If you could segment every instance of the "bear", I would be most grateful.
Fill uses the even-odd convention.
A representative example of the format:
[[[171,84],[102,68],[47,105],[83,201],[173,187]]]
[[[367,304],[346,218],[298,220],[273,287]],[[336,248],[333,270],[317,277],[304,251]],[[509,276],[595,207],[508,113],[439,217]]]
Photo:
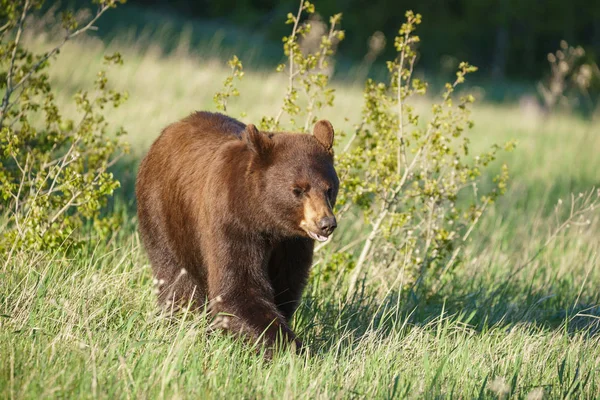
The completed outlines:
[[[168,308],[187,306],[197,309],[205,307],[214,316],[213,325],[240,336],[253,343],[262,343],[270,351],[276,343],[293,346],[300,352],[304,345],[290,328],[290,320],[299,304],[312,262],[314,241],[326,241],[338,225],[333,210],[339,190],[339,180],[334,167],[334,129],[329,121],[323,120],[316,122],[312,133],[265,132],[220,113],[196,112],[181,120],[166,127],[152,145],[140,165],[136,183],[137,210],[140,236],[151,263],[159,303]]]

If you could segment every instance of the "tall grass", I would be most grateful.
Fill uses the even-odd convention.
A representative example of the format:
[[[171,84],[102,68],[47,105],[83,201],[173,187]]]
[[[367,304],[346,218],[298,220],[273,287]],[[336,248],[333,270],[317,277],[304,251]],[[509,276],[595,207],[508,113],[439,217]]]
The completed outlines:
[[[515,105],[478,104],[475,108],[472,142],[475,149],[514,138],[520,142],[516,151],[506,156],[513,178],[506,196],[487,213],[467,247],[465,265],[455,272],[435,298],[400,296],[390,283],[376,277],[346,301],[343,280],[325,283],[318,266],[293,324],[311,350],[301,357],[282,352],[271,363],[223,334],[210,331],[204,315],[184,313],[173,317],[160,314],[155,304],[149,265],[138,238],[132,196],[137,162],[163,127],[195,110],[213,109],[212,98],[228,73],[221,58],[196,51],[182,38],[177,50],[165,55],[159,45],[117,36],[106,43],[89,37],[67,45],[51,69],[51,80],[59,90],[59,100],[65,104],[78,88],[90,85],[105,53],[117,50],[124,54],[126,65],[110,78],[114,85],[130,92],[128,103],[108,115],[114,126],[125,125],[134,153],[115,170],[123,183],[112,210],[123,215],[122,229],[106,240],[92,235],[86,247],[73,255],[39,259],[24,255],[0,266],[0,397],[7,398],[431,398],[436,397],[491,398],[600,397],[600,332],[600,216],[596,210],[561,227],[569,213],[571,194],[587,193],[600,183],[600,128],[576,116],[528,114]],[[240,86],[241,97],[227,106],[234,117],[247,112],[244,122],[255,122],[278,108],[285,88],[285,78],[264,70],[248,71]],[[338,82],[335,107],[322,113],[340,131],[350,131],[363,99],[359,83]],[[28,39],[31,45],[43,49],[53,36],[40,34]],[[427,102],[417,106],[427,113]]]

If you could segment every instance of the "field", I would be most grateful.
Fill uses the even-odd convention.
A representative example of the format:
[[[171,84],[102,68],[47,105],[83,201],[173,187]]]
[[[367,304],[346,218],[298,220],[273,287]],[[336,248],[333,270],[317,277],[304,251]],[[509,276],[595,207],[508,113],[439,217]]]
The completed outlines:
[[[571,205],[575,214],[586,200],[598,202],[600,179],[600,125],[573,114],[548,114],[513,103],[476,103],[474,111],[475,126],[469,133],[475,150],[516,138],[518,149],[502,157],[510,167],[511,180],[506,195],[485,214],[467,246],[464,263],[437,297],[409,299],[367,280],[348,302],[343,295],[345,280],[327,285],[315,275],[293,324],[311,350],[305,355],[278,354],[270,363],[232,339],[207,330],[209,320],[201,315],[184,313],[170,318],[157,311],[150,268],[137,234],[133,192],[137,163],[163,127],[195,110],[214,110],[213,96],[229,73],[221,53],[213,47],[194,48],[182,37],[176,50],[167,54],[150,41],[125,34],[107,42],[87,37],[67,45],[53,64],[50,75],[61,103],[66,104],[78,88],[90,86],[106,52],[121,51],[126,64],[109,75],[113,86],[129,91],[129,101],[108,115],[112,125],[126,128],[133,152],[114,170],[122,184],[110,209],[123,215],[123,226],[107,240],[92,236],[84,249],[71,258],[57,254],[49,260],[23,256],[0,266],[0,397],[5,398],[459,398],[600,398],[600,215],[597,209],[569,219]],[[267,69],[249,69],[239,86],[241,98],[232,100],[228,112],[246,122],[258,122],[263,115],[273,115],[280,106],[286,78]],[[321,117],[330,119],[338,131],[350,131],[360,110],[362,83],[348,80],[337,81],[335,107],[323,111]],[[39,50],[50,45],[52,34],[29,37],[29,43]],[[417,107],[427,110],[427,101]]]

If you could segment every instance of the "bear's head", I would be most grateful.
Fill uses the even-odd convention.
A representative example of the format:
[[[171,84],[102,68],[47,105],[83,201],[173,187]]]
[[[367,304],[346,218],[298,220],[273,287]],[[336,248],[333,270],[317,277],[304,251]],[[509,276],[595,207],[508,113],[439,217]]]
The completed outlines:
[[[283,236],[304,236],[320,241],[326,241],[338,224],[333,212],[339,187],[339,181],[333,163],[333,149],[334,131],[330,122],[323,120],[316,123],[312,135],[292,133],[272,133],[260,132],[254,125],[248,124],[242,136],[251,152],[251,158],[248,171],[253,178],[253,185],[259,192],[261,215],[264,216],[265,225],[273,233]]]

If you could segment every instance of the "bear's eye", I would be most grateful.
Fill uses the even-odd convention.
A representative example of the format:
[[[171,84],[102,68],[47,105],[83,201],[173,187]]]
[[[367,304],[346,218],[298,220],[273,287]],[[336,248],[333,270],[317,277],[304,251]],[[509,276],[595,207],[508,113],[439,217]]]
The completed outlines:
[[[302,188],[298,187],[294,187],[293,190],[294,195],[299,198],[303,196],[304,192],[304,190]]]

